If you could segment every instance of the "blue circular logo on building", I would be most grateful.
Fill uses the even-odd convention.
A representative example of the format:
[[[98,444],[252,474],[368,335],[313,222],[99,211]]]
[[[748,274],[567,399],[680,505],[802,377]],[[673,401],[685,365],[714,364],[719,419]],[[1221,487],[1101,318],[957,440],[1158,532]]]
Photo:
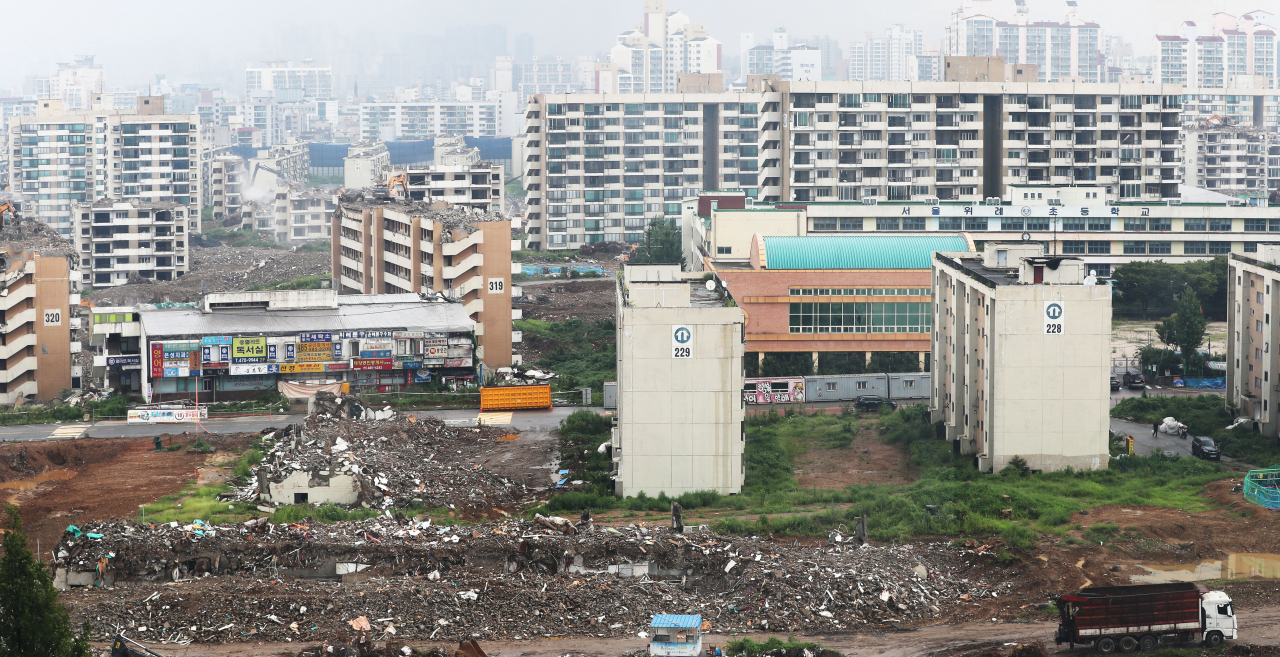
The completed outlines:
[[[1056,320],[1062,317],[1063,313],[1063,309],[1061,305],[1056,303],[1052,303],[1046,307],[1046,314],[1049,319]]]
[[[687,344],[691,339],[691,333],[686,327],[680,327],[675,330],[673,337],[676,342],[680,344]]]

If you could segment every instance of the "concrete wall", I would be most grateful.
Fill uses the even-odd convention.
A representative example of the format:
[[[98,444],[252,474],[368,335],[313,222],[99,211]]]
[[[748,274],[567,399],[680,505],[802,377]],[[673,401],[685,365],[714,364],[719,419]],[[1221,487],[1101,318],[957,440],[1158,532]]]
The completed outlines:
[[[265,500],[277,504],[294,504],[294,493],[304,493],[308,494],[307,503],[312,504],[332,503],[342,505],[355,504],[358,500],[358,490],[354,476],[348,475],[336,475],[326,479],[313,479],[310,473],[305,471],[294,471],[279,483],[267,482]],[[312,483],[323,484],[313,486]]]
[[[640,493],[677,495],[687,492],[710,489],[725,494],[740,492],[743,479],[743,377],[742,311],[737,308],[639,308],[619,306],[619,336],[618,427],[615,436],[615,448],[621,477],[615,490],[620,497]],[[674,326],[687,326],[692,334],[692,358],[673,358],[673,330]],[[628,288],[633,293],[645,283],[633,283]]]
[[[39,366],[35,373],[38,387],[37,401],[46,401],[57,397],[61,391],[71,387],[71,374],[72,356],[70,352],[71,320],[69,309],[69,267],[66,258],[37,256],[35,261],[36,313],[35,322],[37,341],[35,349]]]

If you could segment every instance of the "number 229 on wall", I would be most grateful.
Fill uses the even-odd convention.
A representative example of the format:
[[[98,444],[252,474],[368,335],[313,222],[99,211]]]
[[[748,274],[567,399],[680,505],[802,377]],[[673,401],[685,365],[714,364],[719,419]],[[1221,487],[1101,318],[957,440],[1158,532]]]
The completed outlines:
[[[693,335],[690,327],[682,325],[676,325],[672,327],[672,358],[692,358]]]
[[[1059,335],[1064,333],[1064,325],[1065,315],[1063,302],[1057,301],[1045,301],[1044,306],[1044,333],[1047,334]]]

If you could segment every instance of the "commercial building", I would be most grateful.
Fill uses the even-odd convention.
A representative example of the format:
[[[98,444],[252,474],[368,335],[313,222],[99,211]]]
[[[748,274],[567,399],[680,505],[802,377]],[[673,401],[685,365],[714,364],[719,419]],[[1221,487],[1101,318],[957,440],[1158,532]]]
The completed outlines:
[[[331,67],[319,67],[314,65],[314,60],[305,59],[300,62],[301,66],[293,66],[287,61],[265,61],[265,66],[246,68],[246,97],[260,91],[286,91],[297,92],[299,99],[318,100],[334,99],[333,88],[333,75]]]
[[[980,471],[997,472],[1020,456],[1032,470],[1104,470],[1109,464],[1109,390],[1112,287],[1087,280],[1084,262],[1072,256],[1045,256],[1038,246],[1021,243],[988,243],[983,252],[937,252],[933,257],[932,415],[945,426],[946,437],[959,455],[973,455]]]
[[[28,215],[51,225],[66,237],[73,235],[75,205],[105,198],[171,203],[187,207],[191,230],[198,230],[201,196],[198,160],[199,124],[197,115],[165,114],[162,97],[138,97],[136,109],[127,113],[97,107],[82,113],[64,112],[60,100],[41,101],[38,116],[11,119],[9,159],[13,191],[21,191],[30,202]]]
[[[1280,436],[1280,418],[1274,405],[1280,385],[1273,375],[1278,375],[1276,354],[1270,350],[1270,344],[1277,341],[1277,303],[1280,292],[1280,246],[1268,244],[1260,246],[1256,254],[1232,254],[1228,261],[1228,310],[1226,390],[1229,404],[1239,409],[1239,415],[1253,419],[1253,428],[1272,438]]]
[[[703,281],[684,278],[678,265],[627,266],[617,286],[617,352],[618,356],[617,421],[610,444],[613,463],[614,491],[620,498],[639,494],[676,496],[686,492],[711,490],[724,494],[740,493],[745,471],[744,451],[743,354],[744,316],[741,308],[727,307],[703,286]]]
[[[92,308],[89,314],[90,336],[90,348],[93,353],[91,372],[94,378],[101,382],[101,387],[114,390],[120,388],[132,393],[142,393],[146,373],[143,368],[143,352],[141,318],[140,307],[122,306],[116,307],[100,306]],[[147,309],[154,310],[154,306],[142,306]]]
[[[41,402],[55,398],[64,390],[79,386],[79,366],[73,368],[72,357],[81,351],[81,343],[72,339],[73,331],[80,328],[79,319],[70,317],[70,307],[79,304],[79,295],[71,292],[71,265],[66,257],[42,255],[14,244],[0,245],[0,404],[15,404],[30,399]]]
[[[775,202],[880,201],[957,201],[971,203],[1004,196],[1009,187],[1098,187],[1100,201],[1158,203],[1178,198],[1181,173],[1180,114],[1184,106],[1180,85],[992,82],[778,82],[764,92],[712,94],[580,95],[534,96],[528,108],[525,174],[532,242],[544,249],[560,249],[600,241],[638,241],[647,221],[681,214],[681,201],[703,190],[740,190],[752,199]]]
[[[199,308],[188,309],[141,311],[144,393],[150,402],[199,397],[210,402],[251,397],[266,389],[277,389],[280,383],[303,385],[346,383],[353,392],[388,392],[441,377],[460,375],[475,380],[470,333],[473,327],[460,304],[439,300],[427,301],[416,294],[339,296],[336,290],[302,290],[282,292],[241,292],[205,295]]]
[[[188,206],[159,202],[145,202],[132,199],[126,200],[101,199],[90,204],[83,204],[76,207],[77,235],[73,241],[79,245],[81,284],[87,287],[111,287],[126,284],[131,278],[163,281],[174,280],[189,271],[189,221],[193,219]]]
[[[512,319],[520,319],[520,311],[511,308],[511,274],[516,270],[511,261],[512,242],[511,221],[498,213],[489,213],[437,203],[403,203],[381,199],[367,200],[359,193],[340,198],[338,210],[332,214],[334,242],[332,270],[336,288],[344,294],[390,294],[407,293],[443,296],[459,303],[475,324],[478,359],[492,369],[512,365]]]

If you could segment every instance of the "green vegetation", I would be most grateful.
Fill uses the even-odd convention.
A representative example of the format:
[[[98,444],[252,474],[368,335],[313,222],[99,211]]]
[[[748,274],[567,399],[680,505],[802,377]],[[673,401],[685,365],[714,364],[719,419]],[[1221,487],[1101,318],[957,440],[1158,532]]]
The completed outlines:
[[[749,638],[729,641],[725,647],[725,654],[731,657],[745,656],[750,657],[756,657],[766,653],[772,656],[791,657],[801,657],[805,655],[812,655],[816,657],[842,657],[842,653],[823,648],[820,644],[809,642],[796,642],[790,636],[786,642],[777,637],[772,637],[763,643],[754,641]]]
[[[316,275],[314,276],[301,276],[277,282],[265,284],[257,284],[247,288],[251,291],[276,290],[303,290],[327,288],[331,282],[331,277],[326,275]]]
[[[1200,301],[1194,288],[1189,287],[1181,294],[1177,312],[1166,318],[1156,329],[1157,334],[1161,341],[1169,345],[1177,345],[1185,364],[1197,353],[1199,345],[1203,343],[1208,323],[1200,307]]]
[[[316,188],[327,185],[343,185],[345,180],[343,175],[333,175],[329,176],[317,175],[308,175],[307,188]]]
[[[276,389],[266,389],[256,395],[254,399],[235,402],[225,402],[210,404],[208,406],[210,414],[229,414],[258,412],[281,413],[287,413],[289,409],[288,399]]]
[[[58,593],[53,587],[49,568],[36,559],[29,546],[16,505],[6,504],[4,510],[8,517],[7,530],[3,530],[3,555],[0,559],[0,654],[17,656],[64,657],[90,657],[93,653],[89,645],[90,627],[87,620],[80,635],[73,634],[68,613],[58,602]]]
[[[231,488],[225,485],[197,486],[192,482],[186,487],[177,493],[164,496],[154,503],[144,505],[138,517],[148,522],[170,522],[189,523],[195,520],[200,520],[212,524],[238,522],[256,516],[256,505],[248,502],[227,502],[216,499],[221,494],[230,492]]]
[[[1170,308],[1164,303],[1181,297],[1184,290],[1194,290],[1207,316],[1225,321],[1227,308],[1227,264],[1225,256],[1220,255],[1209,260],[1175,264],[1157,260],[1137,261],[1119,265],[1112,274],[1111,281],[1117,295],[1116,306],[1127,306],[1134,309],[1140,308],[1142,316],[1146,317],[1153,302],[1160,308]]]
[[[663,220],[655,220],[649,224],[629,261],[632,264],[680,264],[683,270],[686,264],[684,256],[681,229],[676,219]]]
[[[527,194],[523,184],[519,179],[513,179],[504,184],[504,191],[506,196],[512,198],[524,198]]]
[[[590,387],[596,391],[603,391],[603,382],[616,380],[616,324],[611,320],[587,322],[577,318],[556,322],[532,320],[515,320],[514,329],[523,332],[524,342],[543,351],[543,357],[534,365],[551,370],[560,376],[553,383],[555,390],[570,390],[582,387]]]
[[[216,223],[212,226],[205,224],[203,231],[204,236],[217,240],[224,245],[237,248],[248,247],[273,248],[283,248],[280,244],[276,242],[271,233],[266,231],[238,230],[227,230]]]
[[[1187,397],[1148,397],[1126,398],[1111,410],[1111,416],[1129,420],[1145,425],[1162,422],[1164,417],[1172,417],[1186,425],[1191,435],[1210,436],[1219,444],[1223,455],[1242,460],[1249,464],[1261,467],[1280,465],[1280,441],[1262,436],[1247,424],[1228,430],[1224,428],[1235,420],[1236,415],[1222,396],[1210,394]]]
[[[324,524],[332,524],[337,522],[361,520],[381,515],[381,511],[374,509],[358,509],[350,510],[331,504],[323,505],[316,507],[306,504],[296,504],[277,508],[271,516],[271,523],[299,523],[310,517]]]
[[[920,371],[918,356],[913,352],[872,352],[868,361],[867,352],[820,352],[817,375],[879,373],[904,373]],[[744,360],[747,377],[779,377],[808,376],[813,374],[813,360],[808,352],[778,352],[765,354],[762,363],[757,353],[747,353]]]
[[[77,406],[62,404],[52,406],[30,407],[8,407],[0,408],[0,425],[77,421],[82,421],[85,414],[89,414],[93,419],[126,417],[128,408],[133,404],[141,402],[140,398],[117,394],[104,400],[87,402]]]
[[[201,214],[201,222],[209,221],[213,220],[214,211],[214,207],[210,206],[202,207]]]
[[[332,248],[331,240],[327,239],[307,241],[298,250],[302,252],[325,253],[330,253]]]
[[[577,249],[573,250],[542,251],[528,250],[518,250],[512,252],[512,262],[531,263],[551,264],[575,261],[581,257]]]

